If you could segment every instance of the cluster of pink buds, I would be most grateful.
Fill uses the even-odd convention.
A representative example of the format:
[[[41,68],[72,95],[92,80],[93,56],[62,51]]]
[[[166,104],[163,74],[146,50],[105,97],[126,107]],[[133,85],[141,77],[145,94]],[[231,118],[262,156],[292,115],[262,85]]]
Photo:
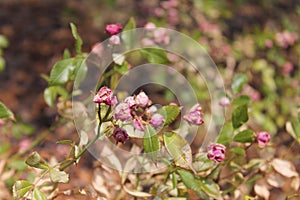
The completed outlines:
[[[126,98],[123,102],[117,105],[114,111],[114,115],[113,115],[115,120],[120,120],[124,122],[127,122],[132,121],[134,128],[140,131],[144,131],[147,124],[148,124],[157,129],[163,125],[164,121],[165,120],[163,116],[157,113],[152,112],[152,109],[151,102],[145,92],[140,92],[138,95],[130,96]]]
[[[103,103],[107,105],[113,105],[117,104],[117,99],[115,95],[114,97],[112,90],[109,88],[105,86],[101,88],[100,89],[96,94],[93,99],[94,104],[95,103],[99,103],[99,104]]]

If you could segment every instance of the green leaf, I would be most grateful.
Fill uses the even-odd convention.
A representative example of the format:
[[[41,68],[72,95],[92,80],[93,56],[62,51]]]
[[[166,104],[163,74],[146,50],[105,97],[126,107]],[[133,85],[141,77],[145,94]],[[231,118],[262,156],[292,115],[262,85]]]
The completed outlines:
[[[218,143],[222,144],[226,146],[226,145],[230,144],[233,138],[233,130],[232,123],[226,123],[223,127],[220,134],[219,135],[217,139],[217,143]]]
[[[0,103],[0,119],[5,118],[9,118],[13,120],[14,120],[14,116],[12,112],[1,102]]]
[[[244,74],[237,74],[234,78],[232,83],[231,88],[234,94],[236,94],[240,92],[241,92],[241,89],[242,91],[244,85],[248,82],[248,79],[246,75]]]
[[[69,94],[68,93],[63,87],[59,86],[51,86],[47,88],[44,91],[44,99],[46,103],[50,106],[53,106],[54,103],[58,95],[58,94],[64,97],[64,99],[65,97],[66,99]]]
[[[71,59],[67,59],[59,61],[56,63],[51,71],[50,75],[50,79],[49,84],[52,85],[61,85],[65,83],[69,80],[75,69],[74,60],[72,57]]]
[[[167,149],[167,150],[171,156],[174,160],[175,165],[186,169],[190,169],[194,171],[193,167],[192,166],[192,152],[190,146],[186,140],[184,139],[179,135],[173,132],[165,132],[163,136],[165,146]]]
[[[33,192],[33,199],[36,200],[47,200],[46,196],[39,190],[36,188],[35,188]]]
[[[123,31],[132,30],[130,29],[135,29],[136,27],[136,23],[134,18],[132,17],[131,17],[127,24],[125,26],[123,30]]]
[[[67,59],[71,58],[71,54],[69,50],[67,49],[65,49],[63,53],[63,59]]]
[[[116,64],[114,67],[114,69],[122,75],[126,74],[128,71],[128,62],[124,61],[122,65],[120,65]]]
[[[134,18],[131,17],[129,21],[125,26],[121,35],[122,40],[126,47],[130,49],[135,42],[137,42],[134,40],[136,40],[135,36],[135,32],[136,31],[132,30],[136,28],[136,24]]]
[[[76,26],[72,23],[70,23],[72,34],[75,40],[75,49],[77,54],[81,54],[82,52],[82,44],[83,44],[82,40],[77,31],[77,30]]]
[[[73,141],[71,140],[59,140],[61,141],[57,141],[56,144],[73,144]]]
[[[158,110],[158,113],[164,116],[165,120],[164,126],[166,126],[170,124],[175,121],[175,120],[180,113],[180,108],[178,106],[168,105],[167,106],[163,106],[162,108]]]
[[[160,148],[160,144],[159,139],[155,130],[149,125],[147,125],[146,128],[145,134],[143,140],[143,145],[145,153],[149,154],[151,158],[154,162],[157,162],[157,152],[158,152]]]
[[[244,143],[253,142],[255,139],[255,135],[253,131],[251,130],[245,130],[238,133],[238,134],[234,136],[233,140],[237,142]]]
[[[74,84],[74,88],[78,88],[80,83],[86,78],[86,76],[88,69],[84,59],[80,59],[76,58],[74,62],[74,63],[76,67],[74,73],[74,77],[75,75],[74,79],[76,80]]]
[[[24,180],[18,180],[20,181],[16,181],[13,187],[13,193],[14,199],[21,199],[26,193],[32,189],[33,189],[33,185],[29,182]]]
[[[295,121],[297,120],[291,122],[291,121],[286,122],[286,131],[296,140],[300,143],[300,125],[299,121]],[[297,129],[298,131],[298,132],[296,131]]]
[[[164,64],[169,63],[169,59],[167,57],[166,53],[163,49],[155,48],[144,48],[139,50],[141,54],[149,63],[153,63]]]
[[[55,169],[50,169],[49,174],[50,172],[50,177],[51,181],[57,183],[55,182],[67,183],[69,180],[69,176],[66,172],[57,170]]]
[[[28,165],[35,168],[43,169],[47,169],[48,167],[48,165],[45,160],[43,160],[37,152],[32,152],[27,158],[25,162]]]
[[[9,44],[9,43],[6,37],[2,35],[0,35],[0,48],[6,48]]]
[[[5,63],[6,63],[4,59],[1,57],[0,58],[0,72],[4,71],[5,67]]]
[[[251,97],[244,95],[242,95],[238,97],[232,101],[232,105],[237,106],[239,106],[249,103],[251,99],[249,98]]]
[[[243,125],[244,123],[248,121],[248,107],[247,105],[243,105],[238,107],[233,111],[232,118],[232,124],[234,129],[236,129]]]
[[[183,182],[188,188],[193,190],[197,192],[201,192],[202,191],[208,195],[215,198],[219,198],[221,196],[219,188],[217,184],[211,180],[202,179],[198,177],[196,177],[190,172],[186,170],[181,169],[177,170],[177,171]]]
[[[237,155],[244,156],[245,154],[245,149],[238,147],[234,147],[236,148],[232,148],[231,151],[232,152],[236,154]]]

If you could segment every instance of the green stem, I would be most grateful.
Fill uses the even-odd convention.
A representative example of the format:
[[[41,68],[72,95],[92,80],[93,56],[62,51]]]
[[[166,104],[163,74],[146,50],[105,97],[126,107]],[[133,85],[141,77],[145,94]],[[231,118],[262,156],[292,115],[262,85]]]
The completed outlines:
[[[99,122],[97,130],[97,133],[95,137],[77,154],[79,155],[73,156],[75,157],[68,162],[62,166],[60,168],[61,171],[65,170],[67,168],[76,162],[90,147],[99,139],[100,135],[100,130],[102,122],[101,115],[101,107],[99,103],[98,112]]]

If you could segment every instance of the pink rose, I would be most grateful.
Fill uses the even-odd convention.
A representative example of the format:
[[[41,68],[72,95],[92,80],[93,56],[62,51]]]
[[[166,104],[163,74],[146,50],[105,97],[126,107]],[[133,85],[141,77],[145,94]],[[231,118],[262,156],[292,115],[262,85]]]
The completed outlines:
[[[226,151],[226,147],[224,145],[216,143],[213,143],[208,146],[208,151],[207,156],[210,160],[220,163],[218,162],[222,162],[224,160]]]
[[[183,118],[189,123],[192,124],[196,125],[200,125],[204,123],[203,118],[202,120],[203,115],[201,106],[198,103],[192,107],[188,112],[189,113],[185,114]]]
[[[269,142],[271,137],[269,133],[264,131],[260,132],[258,132],[257,135],[257,141],[259,145],[259,146],[263,147]]]
[[[111,35],[115,35],[121,32],[123,28],[122,27],[120,24],[116,23],[117,24],[110,24],[106,25],[106,32],[110,34]]]
[[[93,100],[94,103],[103,103],[107,105],[113,105],[117,104],[117,99],[115,95],[114,97],[112,90],[109,88],[105,86],[103,86],[97,93],[94,97]]]

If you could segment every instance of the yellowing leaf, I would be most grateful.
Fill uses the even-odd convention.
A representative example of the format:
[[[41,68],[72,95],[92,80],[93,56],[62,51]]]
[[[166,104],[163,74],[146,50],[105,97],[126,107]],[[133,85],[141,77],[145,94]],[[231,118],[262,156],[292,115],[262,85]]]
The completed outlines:
[[[194,170],[192,166],[192,152],[190,146],[186,140],[184,139],[179,135],[173,132],[165,132],[163,136],[164,140],[165,148],[166,146],[167,150],[170,154],[174,160],[175,164],[180,167],[193,170],[194,173]]]

